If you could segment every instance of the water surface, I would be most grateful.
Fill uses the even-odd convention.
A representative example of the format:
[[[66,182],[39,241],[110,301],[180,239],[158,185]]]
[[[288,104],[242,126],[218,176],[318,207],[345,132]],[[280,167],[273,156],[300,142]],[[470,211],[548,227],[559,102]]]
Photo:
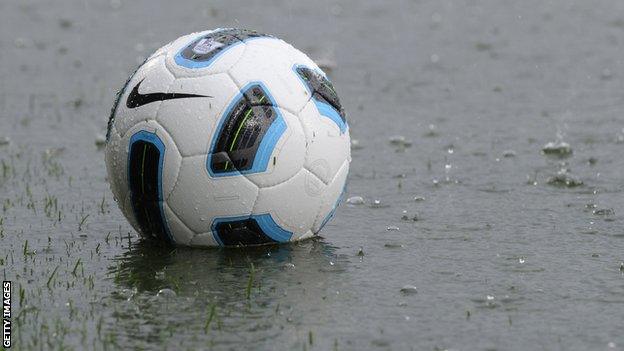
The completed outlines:
[[[14,285],[15,349],[103,349],[126,348],[209,349],[428,350],[620,349],[624,348],[624,262],[623,196],[624,108],[624,4],[620,2],[550,1],[495,2],[491,1],[323,1],[217,2],[90,1],[0,1],[0,202],[0,270]],[[105,132],[107,116],[115,94],[135,66],[158,47],[185,33],[222,26],[240,26],[278,35],[332,68],[330,75],[347,110],[352,137],[360,142],[353,152],[347,197],[362,196],[364,205],[343,204],[319,239],[290,245],[242,250],[162,249],[141,242],[115,206],[105,178],[104,157],[96,142]]]

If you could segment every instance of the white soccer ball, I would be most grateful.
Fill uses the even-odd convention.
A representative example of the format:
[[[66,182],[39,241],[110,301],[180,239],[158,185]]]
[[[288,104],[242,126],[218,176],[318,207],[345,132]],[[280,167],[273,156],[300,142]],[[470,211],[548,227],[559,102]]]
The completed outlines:
[[[351,160],[349,130],[343,109],[332,85],[322,70],[304,54],[280,39],[248,30],[234,29],[217,29],[184,36],[162,47],[146,60],[126,82],[112,109],[107,132],[106,163],[111,189],[125,217],[142,236],[178,245],[195,246],[225,246],[252,245],[293,241],[310,237],[318,233],[333,215],[343,192]]]

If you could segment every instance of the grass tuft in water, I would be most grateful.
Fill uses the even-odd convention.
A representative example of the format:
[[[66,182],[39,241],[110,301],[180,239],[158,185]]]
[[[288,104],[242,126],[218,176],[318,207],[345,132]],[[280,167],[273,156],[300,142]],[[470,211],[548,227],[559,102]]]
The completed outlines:
[[[255,272],[255,269],[253,263],[250,263],[250,269],[249,278],[247,283],[246,292],[246,299],[248,299],[249,300],[251,296],[251,292],[253,284]]]
[[[211,306],[209,314],[204,326],[204,330],[206,334],[208,333],[210,326],[210,325],[214,318],[216,314],[216,305],[214,302]]]
[[[82,228],[86,221],[89,216],[89,214],[88,214],[84,216],[83,216],[78,226],[78,231],[82,231]]]
[[[53,281],[54,278],[59,267],[58,264],[48,279],[47,283],[46,284],[48,288],[51,288],[51,286],[50,286]]]
[[[77,258],[79,259],[77,260],[75,265],[72,271],[72,275],[76,276],[76,272],[78,268],[79,265],[81,265],[81,258]]]

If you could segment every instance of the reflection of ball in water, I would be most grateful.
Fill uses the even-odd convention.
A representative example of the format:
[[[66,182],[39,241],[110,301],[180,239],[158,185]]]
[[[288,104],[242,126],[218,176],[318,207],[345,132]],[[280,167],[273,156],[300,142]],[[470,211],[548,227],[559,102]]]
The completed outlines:
[[[163,47],[146,60],[130,78],[119,94],[112,111],[107,132],[106,163],[112,190],[124,215],[139,233],[154,240],[192,246],[251,245],[298,240],[317,234],[333,214],[345,185],[350,159],[349,129],[338,96],[323,71],[304,54],[279,39],[247,30],[233,29],[219,29],[184,36]]]

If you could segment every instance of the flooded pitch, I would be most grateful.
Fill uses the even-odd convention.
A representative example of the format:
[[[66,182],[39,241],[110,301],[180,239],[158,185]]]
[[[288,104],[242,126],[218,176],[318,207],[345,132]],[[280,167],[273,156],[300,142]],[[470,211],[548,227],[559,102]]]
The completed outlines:
[[[145,349],[464,350],[622,350],[624,315],[624,156],[624,3],[618,2],[550,1],[497,2],[489,1],[329,1],[214,2],[90,1],[0,1],[0,270],[12,284],[12,340],[14,349]],[[108,114],[118,87],[141,61],[159,46],[185,33],[223,26],[247,27],[284,38],[326,67],[347,111],[353,140],[351,171],[345,201],[317,240],[288,245],[239,250],[162,249],[141,242],[116,207],[105,177],[103,146]]]

